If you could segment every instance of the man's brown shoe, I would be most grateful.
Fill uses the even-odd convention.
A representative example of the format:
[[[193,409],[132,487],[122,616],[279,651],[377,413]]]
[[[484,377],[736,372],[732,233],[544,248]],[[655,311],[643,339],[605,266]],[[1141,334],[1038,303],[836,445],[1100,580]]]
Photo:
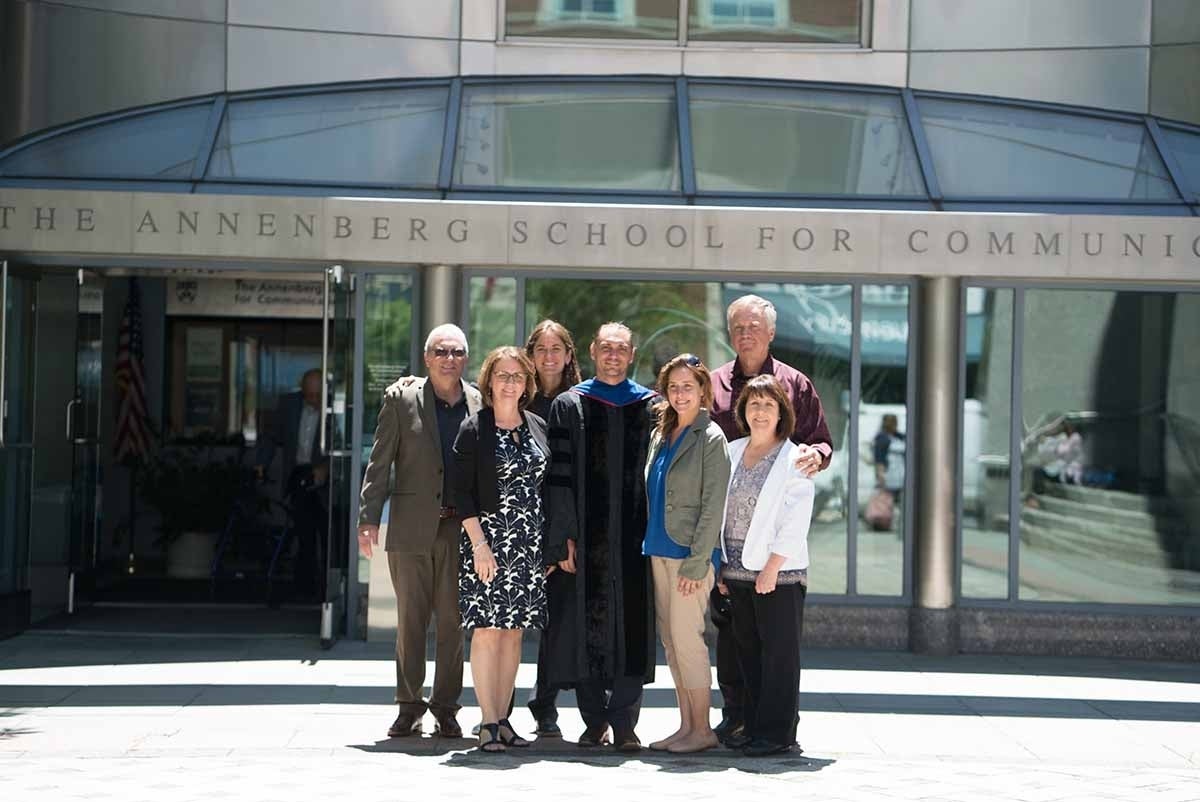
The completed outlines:
[[[434,734],[444,738],[463,738],[463,733],[461,728],[457,721],[454,713],[435,714],[435,727]]]
[[[420,735],[422,731],[421,716],[411,713],[401,712],[389,728],[387,733],[389,738],[406,737],[412,735]]]

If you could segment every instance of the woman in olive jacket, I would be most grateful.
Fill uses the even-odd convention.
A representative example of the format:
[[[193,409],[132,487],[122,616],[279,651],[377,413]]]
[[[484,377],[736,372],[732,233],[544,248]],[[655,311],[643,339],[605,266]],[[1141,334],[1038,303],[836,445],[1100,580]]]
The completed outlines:
[[[701,751],[719,745],[709,723],[711,676],[707,647],[703,639],[708,599],[714,583],[713,553],[719,539],[730,469],[727,441],[720,427],[710,420],[708,409],[713,399],[710,373],[698,357],[685,353],[669,361],[660,371],[656,389],[665,400],[658,405],[659,422],[651,438],[645,469],[649,512],[643,552],[650,559],[654,586],[656,621],[677,692],[681,722],[677,732],[650,745],[650,749],[680,753]]]

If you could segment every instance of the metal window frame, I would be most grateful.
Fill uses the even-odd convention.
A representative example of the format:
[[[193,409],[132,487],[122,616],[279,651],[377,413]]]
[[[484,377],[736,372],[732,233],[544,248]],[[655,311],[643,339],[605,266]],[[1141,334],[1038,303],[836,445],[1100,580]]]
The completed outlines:
[[[1091,614],[1200,616],[1200,603],[1174,605],[1087,601],[1073,602],[1020,599],[1020,507],[1021,433],[1017,426],[1023,416],[1023,364],[1025,291],[1030,290],[1077,290],[1165,294],[1189,293],[1200,294],[1200,282],[1163,282],[1157,283],[1106,281],[1073,282],[1058,280],[1032,280],[1024,281],[963,277],[960,313],[960,331],[965,331],[966,313],[965,297],[968,288],[1011,290],[1013,294],[1012,350],[1010,391],[1009,472],[1009,507],[1007,599],[966,597],[962,595],[961,581],[963,529],[961,512],[963,501],[963,471],[960,440],[956,500],[958,510],[956,540],[959,546],[956,568],[958,579],[955,596],[957,606],[993,610],[1002,609],[1020,612],[1069,612]],[[960,433],[965,397],[965,337],[961,337],[959,352],[959,397]]]
[[[189,179],[62,176],[0,176],[0,186],[67,189],[141,190],[208,194],[226,187],[232,193],[286,194],[288,190],[306,195],[337,193],[386,197],[584,202],[613,202],[698,205],[721,204],[767,206],[862,208],[884,205],[894,208],[914,208],[916,204],[928,204],[937,212],[949,204],[969,204],[987,212],[989,206],[1033,205],[1050,208],[1047,213],[1094,213],[1092,209],[1108,207],[1126,215],[1153,214],[1164,207],[1178,208],[1183,214],[1200,215],[1200,188],[1190,186],[1163,130],[1200,134],[1200,130],[1180,122],[1131,113],[1062,104],[970,94],[904,89],[871,85],[773,79],[647,75],[512,75],[351,81],[205,95],[90,117],[23,137],[0,151],[0,160],[36,143],[93,126],[193,106],[212,104]],[[900,97],[925,185],[926,195],[885,195],[722,192],[697,188],[690,111],[690,86],[744,86]],[[574,84],[636,84],[674,87],[680,178],[678,190],[586,189],[556,187],[496,187],[452,184],[464,86],[568,86]],[[448,95],[436,182],[430,183],[365,182],[348,185],[339,182],[205,177],[229,103],[249,100],[438,87],[445,87]],[[1069,196],[1041,196],[945,195],[938,178],[918,101],[924,98],[1048,112],[1142,126],[1147,131],[1179,197],[1163,199],[1085,198]]]
[[[690,13],[692,0],[678,0],[677,29],[675,38],[601,37],[580,37],[524,35],[509,36],[507,32],[507,0],[496,0],[497,44],[540,44],[608,46],[618,45],[626,47],[633,45],[659,49],[701,48],[706,49],[745,49],[754,47],[793,51],[847,51],[854,52],[870,50],[873,35],[876,0],[857,0],[859,37],[855,43],[754,40],[690,40]]]
[[[1166,122],[1160,123],[1157,118],[1147,115],[1145,119],[1147,127],[1178,189],[1187,202],[1193,204],[1200,203],[1200,186],[1193,185],[1178,159],[1166,135],[1164,130],[1200,137],[1200,130]]]
[[[846,525],[847,593],[809,593],[810,600],[830,605],[890,607],[911,605],[914,599],[912,586],[915,511],[912,503],[906,504],[904,538],[901,551],[903,579],[900,595],[862,594],[857,592],[857,535],[857,506],[852,494],[857,492],[857,447],[852,449],[861,405],[861,372],[862,286],[905,286],[908,290],[909,336],[906,367],[906,404],[909,411],[909,433],[919,428],[913,414],[920,357],[915,325],[918,309],[917,278],[912,276],[844,275],[830,274],[715,271],[701,275],[678,270],[623,270],[617,275],[603,268],[574,269],[538,266],[508,265],[462,267],[459,310],[464,327],[469,327],[469,288],[471,280],[477,278],[515,278],[517,282],[516,318],[512,341],[521,344],[527,339],[524,325],[527,280],[570,280],[649,281],[701,283],[828,284],[847,286],[851,289],[852,330],[851,335],[848,427],[844,446],[849,457],[846,478],[848,515]],[[916,451],[906,448],[906,493],[912,498]]]

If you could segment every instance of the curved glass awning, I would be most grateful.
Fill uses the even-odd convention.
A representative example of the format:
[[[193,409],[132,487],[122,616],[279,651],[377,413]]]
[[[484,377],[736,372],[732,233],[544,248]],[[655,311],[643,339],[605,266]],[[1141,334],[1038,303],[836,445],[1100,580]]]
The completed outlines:
[[[33,134],[0,151],[0,185],[262,194],[357,194],[366,196],[882,208],[1190,214],[1200,203],[1200,128],[1144,116],[1065,106],[874,87],[735,79],[542,77],[390,81],[208,96],[108,115]]]

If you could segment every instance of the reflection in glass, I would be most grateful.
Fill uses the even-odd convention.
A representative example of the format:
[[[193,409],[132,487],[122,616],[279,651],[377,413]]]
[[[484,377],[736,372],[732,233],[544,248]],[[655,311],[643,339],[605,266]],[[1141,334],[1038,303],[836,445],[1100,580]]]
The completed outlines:
[[[411,186],[436,186],[444,128],[448,90],[442,86],[425,88],[316,94],[230,102],[208,169],[207,177],[346,184],[378,183]]]
[[[5,399],[8,405],[7,416],[0,416],[0,426],[4,427],[5,447],[0,449],[0,538],[0,594],[17,592],[28,589],[28,555],[30,531],[30,496],[31,492],[34,425],[35,314],[36,286],[34,280],[8,275],[6,288],[6,316],[5,359],[0,361],[5,372]]]
[[[523,334],[519,339],[516,332],[516,279],[511,277],[476,276],[470,279],[468,291],[469,303],[469,320],[467,334],[469,347],[469,361],[464,377],[473,382],[477,378],[486,355],[494,348],[504,345],[524,346]]]
[[[412,356],[413,340],[413,277],[406,274],[372,274],[366,276],[363,285],[363,351],[364,355],[363,384],[358,396],[363,400],[363,445],[362,466],[366,465],[373,440],[383,391],[400,377],[413,374]]]
[[[573,331],[585,377],[595,374],[586,349],[599,325],[610,320],[623,320],[635,333],[638,348],[632,377],[651,386],[661,365],[683,351],[699,354],[711,369],[735,358],[727,339],[725,311],[729,303],[744,294],[756,293],[772,301],[778,310],[777,334],[772,346],[772,355],[805,373],[812,380],[822,400],[833,439],[834,459],[830,467],[816,476],[817,496],[809,542],[812,565],[809,576],[812,593],[846,593],[847,557],[846,489],[849,483],[845,433],[848,425],[851,309],[851,286],[762,283],[574,280],[527,279],[526,284],[526,321],[536,321],[546,317],[557,319]]]
[[[1200,604],[1200,417],[1200,368],[1195,355],[1200,338],[1200,294],[1037,289],[1025,291],[1024,315],[1022,457],[1020,531],[1020,599],[1148,604]]]
[[[1009,469],[1011,396],[1013,290],[970,287],[966,289],[965,364],[965,394],[962,415],[962,538],[961,595],[965,598],[1008,598],[1009,506]]]
[[[701,191],[754,192],[835,195],[924,195],[925,189],[899,96],[766,87],[694,85],[689,90],[697,186]]]
[[[861,400],[857,409],[858,421],[857,473],[860,520],[857,531],[857,591],[861,594],[898,596],[903,594],[904,574],[905,510],[911,501],[904,493],[907,470],[907,418],[908,318],[909,288],[902,285],[864,285],[862,289],[861,368]],[[890,528],[881,516],[872,523],[862,517],[873,494],[891,499],[893,511]]]
[[[508,36],[540,36],[551,37],[676,39],[678,34],[679,0],[507,0],[505,7],[505,31]]]
[[[855,44],[860,43],[860,0],[691,0],[689,5],[688,38],[693,41],[725,41],[792,42]]]
[[[1193,194],[1200,194],[1200,134],[1186,132],[1163,127],[1163,131],[1167,139],[1169,148],[1183,171],[1186,183]]]
[[[678,191],[680,183],[674,86],[641,84],[579,84],[555,85],[517,84],[508,86],[469,87],[464,90],[453,179],[458,186],[557,187],[568,189],[614,189],[656,191]]]
[[[1150,200],[1177,200],[1177,193],[1144,125],[1028,108],[930,98],[917,99],[941,189],[946,196],[1039,197]]]
[[[0,174],[11,176],[40,176],[70,178],[101,178],[190,179],[209,116],[211,103],[204,104],[148,113],[69,131],[35,143],[12,154],[0,164]]]

